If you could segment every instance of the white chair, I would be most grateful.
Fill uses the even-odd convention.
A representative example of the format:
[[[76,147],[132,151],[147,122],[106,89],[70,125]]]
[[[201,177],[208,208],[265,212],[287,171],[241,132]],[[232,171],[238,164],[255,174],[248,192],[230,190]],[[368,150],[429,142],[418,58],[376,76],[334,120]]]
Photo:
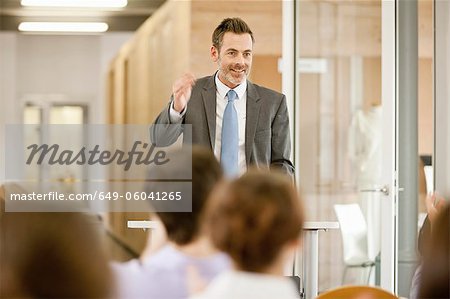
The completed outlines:
[[[367,225],[362,212],[358,204],[336,204],[334,208],[340,227],[343,245],[343,256],[345,267],[342,279],[342,283],[344,284],[348,268],[365,268],[369,267],[369,271],[366,284],[369,282],[372,270],[375,265],[375,262],[369,258],[368,254],[367,231]]]

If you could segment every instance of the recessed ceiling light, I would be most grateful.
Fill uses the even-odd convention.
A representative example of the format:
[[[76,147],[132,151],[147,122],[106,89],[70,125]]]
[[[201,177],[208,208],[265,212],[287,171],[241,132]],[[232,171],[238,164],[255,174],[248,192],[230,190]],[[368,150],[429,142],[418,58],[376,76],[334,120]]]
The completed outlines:
[[[127,6],[127,0],[21,0],[21,6],[29,6],[52,7],[100,7],[107,8],[105,7],[114,8],[119,8]]]
[[[24,32],[57,32],[80,33],[97,33],[106,32],[108,29],[108,24],[101,22],[23,22],[19,24],[18,30]]]

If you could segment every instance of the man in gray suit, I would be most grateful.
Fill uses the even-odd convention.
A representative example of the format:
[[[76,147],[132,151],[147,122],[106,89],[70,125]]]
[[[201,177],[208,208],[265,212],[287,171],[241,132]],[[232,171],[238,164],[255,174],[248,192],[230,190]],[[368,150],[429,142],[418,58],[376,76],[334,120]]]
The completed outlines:
[[[292,176],[294,168],[290,160],[291,149],[289,127],[289,119],[285,95],[254,84],[246,80],[252,65],[253,33],[245,22],[238,18],[227,18],[222,21],[215,30],[212,37],[212,45],[210,51],[212,61],[218,64],[218,71],[213,75],[196,80],[192,74],[186,74],[176,81],[173,86],[173,93],[169,105],[160,113],[151,129],[151,138],[153,143],[164,146],[175,142],[184,129],[176,124],[188,124],[192,125],[191,139],[192,143],[206,146],[213,150],[228,176],[233,176],[244,173],[249,166],[279,168]]]

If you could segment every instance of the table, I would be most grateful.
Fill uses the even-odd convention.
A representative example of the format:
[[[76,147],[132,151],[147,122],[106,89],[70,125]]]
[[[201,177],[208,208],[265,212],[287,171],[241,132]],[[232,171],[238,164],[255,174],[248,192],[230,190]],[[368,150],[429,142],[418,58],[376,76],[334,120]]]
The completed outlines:
[[[150,221],[146,220],[144,221],[127,221],[127,228],[140,228],[145,230],[148,229],[156,229],[158,226],[158,222],[156,221]]]
[[[302,259],[302,273],[301,277],[304,283],[304,298],[309,299],[316,298],[318,293],[318,231],[326,231],[330,229],[339,229],[339,222],[306,221],[304,224],[303,233],[303,248],[299,248]],[[299,262],[298,258],[296,262]]]
[[[317,297],[318,291],[318,231],[326,231],[330,229],[339,229],[339,222],[305,221],[303,229],[303,248],[299,248],[299,253],[302,257],[302,273],[301,277],[304,282],[304,299],[311,299]],[[127,221],[127,228],[155,229],[158,226],[157,221]],[[296,259],[296,263],[298,263],[300,259]]]

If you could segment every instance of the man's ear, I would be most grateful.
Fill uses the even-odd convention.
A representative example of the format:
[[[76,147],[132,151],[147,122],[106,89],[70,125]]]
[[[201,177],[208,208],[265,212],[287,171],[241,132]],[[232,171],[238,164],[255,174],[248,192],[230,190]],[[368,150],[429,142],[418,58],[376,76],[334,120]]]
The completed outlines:
[[[213,62],[217,62],[219,58],[219,54],[218,50],[215,46],[211,46],[210,51],[211,58]]]

